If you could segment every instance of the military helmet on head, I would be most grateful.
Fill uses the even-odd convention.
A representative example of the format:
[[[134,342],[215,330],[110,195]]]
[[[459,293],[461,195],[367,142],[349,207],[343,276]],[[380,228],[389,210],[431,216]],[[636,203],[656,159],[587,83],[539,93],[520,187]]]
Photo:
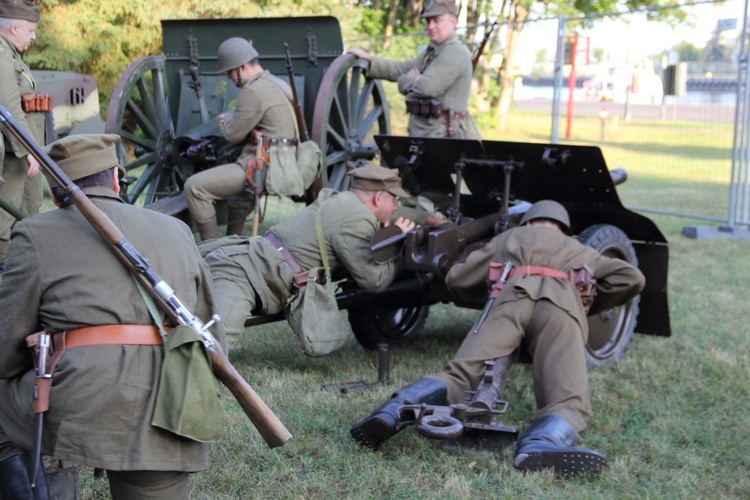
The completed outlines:
[[[235,37],[225,40],[219,47],[217,53],[218,68],[217,73],[225,73],[239,67],[248,62],[257,58],[259,54],[249,41],[240,37]]]
[[[546,219],[554,221],[561,225],[561,229],[567,234],[570,234],[570,220],[568,212],[560,203],[550,200],[542,200],[533,204],[529,210],[524,214],[519,224],[523,225],[528,222],[537,219]]]

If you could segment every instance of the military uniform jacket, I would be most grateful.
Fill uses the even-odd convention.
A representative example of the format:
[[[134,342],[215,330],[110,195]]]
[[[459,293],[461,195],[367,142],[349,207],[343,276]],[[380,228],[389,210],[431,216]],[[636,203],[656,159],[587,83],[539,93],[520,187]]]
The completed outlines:
[[[286,95],[291,95],[289,84],[265,71],[250,79],[243,87],[238,97],[235,109],[226,114],[223,134],[227,141],[233,144],[245,144],[238,162],[244,167],[248,158],[255,155],[255,144],[248,140],[250,132],[256,128],[265,136],[277,139],[291,139],[296,137],[295,124],[293,110]]]
[[[29,68],[22,59],[20,54],[12,43],[0,35],[0,105],[5,106],[19,125],[40,145],[45,145],[45,113],[24,113],[21,106],[21,95],[34,92],[36,87]],[[4,133],[5,155],[20,158],[24,157],[29,153],[16,139],[9,134]],[[0,177],[2,179],[3,163],[0,163]]]
[[[373,233],[380,228],[380,223],[368,208],[351,192],[337,193],[333,189],[323,188],[316,201],[299,213],[270,229],[287,247],[303,270],[322,266],[315,226],[316,213],[321,210],[324,239],[332,271],[345,269],[361,288],[374,293],[381,291],[391,283],[395,277],[399,264],[395,261],[378,265],[372,258],[370,242]],[[213,252],[207,258],[212,268],[239,263],[247,275],[251,285],[260,298],[262,305],[260,312],[264,314],[274,314],[282,311],[291,293],[293,272],[273,245],[262,237],[255,237],[248,243],[231,248],[224,248],[225,253]],[[232,261],[223,263],[219,259],[227,258]]]
[[[68,206],[19,221],[15,226],[6,261],[6,272],[0,284],[0,343],[0,401],[0,426],[17,445],[30,449],[33,431],[32,394],[34,375],[31,352],[25,345],[25,337],[43,327],[51,332],[89,326],[113,324],[153,324],[146,305],[129,272],[74,206]],[[150,425],[163,354],[163,346],[97,345],[76,347],[66,350],[55,369],[49,410],[44,417],[43,453],[76,463],[116,470],[155,470],[194,471],[207,469],[207,450],[205,445],[179,437]],[[198,254],[190,229],[177,219],[123,203],[112,190],[100,186],[83,189],[173,289],[188,307],[206,321],[214,310],[209,270]],[[216,330],[217,338],[224,344],[223,332]]]
[[[398,89],[406,98],[407,102],[420,98],[436,99],[442,102],[443,109],[464,113],[467,119],[457,120],[453,125],[459,138],[481,139],[475,124],[468,114],[468,103],[471,91],[472,71],[471,55],[466,45],[453,35],[440,45],[430,44],[417,58],[405,61],[397,61],[375,57],[370,65],[368,76],[398,82]],[[445,118],[425,117],[411,114],[409,122],[409,135],[423,137],[445,137]],[[419,68],[421,75],[415,82],[413,76],[407,73],[414,68]]]
[[[535,226],[521,226],[507,231],[497,236],[481,249],[471,253],[464,263],[453,265],[446,278],[447,286],[463,300],[479,295],[488,297],[487,280],[489,263],[511,261],[515,267],[527,265],[542,266],[566,272],[578,264],[588,264],[596,280],[597,294],[591,312],[595,313],[626,302],[638,294],[644,286],[645,280],[642,274],[637,268],[622,260],[604,257],[595,250],[553,228]],[[527,276],[519,275],[509,279],[493,304],[493,308],[526,297],[536,300],[548,299],[576,319],[587,336],[588,325],[581,301],[572,283],[568,280],[537,276]],[[482,328],[491,328],[487,321]]]

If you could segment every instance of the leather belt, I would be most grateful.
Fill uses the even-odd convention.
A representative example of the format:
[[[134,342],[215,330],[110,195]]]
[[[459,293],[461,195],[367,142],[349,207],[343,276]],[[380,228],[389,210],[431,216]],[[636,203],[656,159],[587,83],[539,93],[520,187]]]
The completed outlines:
[[[282,257],[292,270],[294,274],[294,280],[293,285],[296,289],[300,289],[306,285],[308,278],[308,272],[303,271],[301,267],[286,246],[277,236],[270,232],[267,232],[264,236],[279,252]]]
[[[508,278],[521,275],[550,277],[570,280],[570,274],[551,268],[540,266],[522,266],[518,267],[514,267],[508,275]]]
[[[266,142],[270,148],[271,146],[284,147],[291,147],[297,145],[297,139],[290,139],[284,138],[280,139],[270,138],[264,137],[264,142]]]
[[[148,325],[100,325],[69,330],[54,335],[56,345],[58,336],[62,338],[64,348],[94,345],[163,345],[163,340],[156,326]],[[164,327],[165,331],[169,332],[172,328]]]

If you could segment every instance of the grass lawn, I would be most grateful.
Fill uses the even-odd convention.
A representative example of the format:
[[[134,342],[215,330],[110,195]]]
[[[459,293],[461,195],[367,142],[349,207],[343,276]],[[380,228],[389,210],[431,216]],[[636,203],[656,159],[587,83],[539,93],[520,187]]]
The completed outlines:
[[[608,456],[612,467],[600,476],[558,481],[549,472],[523,476],[512,467],[512,451],[450,453],[408,428],[374,453],[360,448],[349,438],[348,429],[403,385],[442,368],[443,363],[451,358],[478,313],[447,305],[433,306],[425,330],[410,343],[391,349],[391,383],[368,391],[343,394],[321,390],[322,384],[360,380],[371,382],[377,380],[377,357],[351,340],[343,350],[322,359],[310,359],[299,353],[294,334],[284,322],[247,329],[241,348],[230,355],[237,368],[295,436],[287,446],[269,450],[229,393],[225,391],[226,415],[224,440],[210,446],[211,469],[191,477],[192,498],[465,498],[469,496],[543,498],[746,498],[750,497],[750,464],[747,410],[750,406],[748,327],[745,300],[750,263],[748,241],[694,241],[678,235],[685,220],[658,215],[654,219],[670,241],[669,292],[673,337],[655,338],[637,335],[623,361],[590,372],[594,415],[581,443]],[[510,402],[510,410],[500,421],[523,428],[534,407],[530,365],[515,365],[501,397]],[[107,481],[91,477],[91,470],[84,467],[83,498],[107,497]],[[296,211],[300,206],[272,200],[265,227]]]
[[[322,359],[310,359],[301,354],[292,330],[283,322],[247,329],[240,349],[230,354],[237,368],[295,436],[287,446],[269,450],[228,392],[224,390],[226,410],[224,440],[210,446],[211,469],[191,477],[192,499],[267,498],[511,498],[750,498],[750,444],[749,429],[750,386],[747,297],[750,268],[750,241],[696,241],[679,236],[688,219],[659,215],[651,216],[670,241],[669,298],[673,335],[669,338],[636,336],[626,357],[618,363],[590,371],[594,415],[581,444],[607,455],[612,466],[600,476],[558,481],[549,473],[522,475],[512,467],[512,450],[453,454],[408,428],[374,453],[360,448],[349,436],[349,428],[405,384],[439,370],[451,358],[479,312],[446,305],[432,306],[425,329],[409,343],[391,349],[391,383],[371,390],[345,394],[320,390],[323,384],[361,380],[373,382],[377,377],[376,354],[362,349],[353,339],[340,351]],[[626,205],[669,209],[674,204],[716,216],[725,215],[716,199],[725,196],[727,150],[731,147],[731,129],[674,124],[680,133],[664,134],[650,123],[621,123],[602,146],[610,168],[626,167],[631,177],[618,191]],[[514,365],[501,397],[511,402],[509,410],[499,421],[524,428],[534,406],[530,365]],[[514,134],[500,135],[485,118],[478,117],[488,139],[548,142],[549,117],[535,114],[515,114]],[[93,477],[91,468],[83,468],[82,498],[108,498],[107,482]],[[295,212],[302,206],[272,199],[261,231]],[[575,143],[591,143],[597,136],[596,122],[587,125],[582,118]],[[393,133],[403,133],[403,122],[396,122]]]

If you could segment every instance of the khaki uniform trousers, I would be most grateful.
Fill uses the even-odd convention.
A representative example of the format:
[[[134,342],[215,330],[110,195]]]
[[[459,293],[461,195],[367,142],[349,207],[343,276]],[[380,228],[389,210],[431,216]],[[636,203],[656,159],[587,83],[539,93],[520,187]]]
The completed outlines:
[[[214,295],[219,313],[221,317],[229,350],[237,349],[240,338],[245,329],[245,321],[249,313],[254,310],[260,300],[251,284],[250,279],[241,266],[219,266],[211,265]],[[217,255],[226,253],[224,248],[215,251]],[[213,263],[212,256],[207,256],[207,262]],[[235,256],[239,260],[247,257],[243,256]]]
[[[510,355],[523,343],[533,358],[533,378],[537,409],[531,420],[535,420],[546,415],[556,415],[566,419],[579,434],[585,428],[591,413],[586,362],[584,333],[579,324],[571,315],[548,300],[535,300],[525,297],[518,300],[495,305],[490,311],[484,323],[476,334],[469,332],[453,360],[447,364],[445,372],[428,376],[445,382],[448,389],[448,400],[450,404],[465,403],[466,391],[476,389],[484,374],[484,361]]]
[[[27,215],[34,215],[38,213],[42,203],[43,177],[41,171],[32,177],[27,177],[28,164],[25,158],[19,158],[13,155],[4,155],[3,178],[6,182],[0,182],[0,196]],[[0,209],[0,262],[4,262],[7,248],[10,240],[12,224],[17,220],[4,210]]]
[[[214,167],[190,176],[185,183],[184,189],[189,210],[197,223],[204,223],[216,218],[215,201],[235,197],[246,197],[245,184],[245,168],[237,162]],[[238,207],[245,217],[252,211],[253,206],[250,201],[242,201],[232,206]]]
[[[164,499],[185,500],[189,498],[189,472],[158,471],[115,471],[107,470],[107,475],[110,487],[110,491],[114,500],[160,500]]]

